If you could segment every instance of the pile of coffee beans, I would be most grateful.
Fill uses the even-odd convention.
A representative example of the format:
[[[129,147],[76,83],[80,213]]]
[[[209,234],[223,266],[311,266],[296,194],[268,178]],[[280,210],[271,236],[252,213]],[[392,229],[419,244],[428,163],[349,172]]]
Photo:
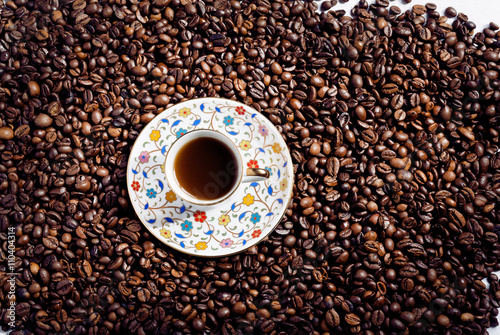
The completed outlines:
[[[347,17],[343,11],[318,11],[318,2],[274,0],[8,0],[1,13],[0,28],[0,275],[1,325],[7,330],[9,321],[6,301],[10,288],[7,264],[9,228],[15,233],[16,331],[10,334],[338,334],[390,335],[395,334],[484,334],[489,326],[496,326],[500,295],[500,281],[492,272],[500,269],[500,143],[500,44],[497,24],[475,33],[476,25],[451,7],[442,17],[431,2],[404,12],[386,0],[360,1]],[[126,166],[131,146],[143,127],[163,109],[187,99],[210,96],[236,99],[259,110],[276,125],[290,148],[296,174],[293,200],[282,222],[267,240],[239,255],[217,259],[201,259],[174,252],[150,235],[133,212],[127,195]]]

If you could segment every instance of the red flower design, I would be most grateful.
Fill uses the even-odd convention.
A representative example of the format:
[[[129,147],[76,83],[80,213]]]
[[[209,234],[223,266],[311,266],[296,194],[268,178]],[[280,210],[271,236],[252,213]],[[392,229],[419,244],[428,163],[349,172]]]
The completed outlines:
[[[140,189],[140,185],[139,182],[135,181],[133,181],[131,185],[131,186],[134,191],[138,191]]]
[[[204,213],[206,212],[196,211],[195,216],[194,214],[195,221],[200,222],[202,222],[206,220],[207,218],[206,213]]]
[[[251,168],[259,168],[258,162],[255,160],[250,160],[247,164],[248,167]]]
[[[239,107],[235,107],[237,108],[235,109],[238,114],[240,115],[244,115],[245,113],[245,109],[241,106],[237,106]]]
[[[252,237],[255,238],[259,237],[261,234],[262,233],[260,229],[258,229],[252,232]]]

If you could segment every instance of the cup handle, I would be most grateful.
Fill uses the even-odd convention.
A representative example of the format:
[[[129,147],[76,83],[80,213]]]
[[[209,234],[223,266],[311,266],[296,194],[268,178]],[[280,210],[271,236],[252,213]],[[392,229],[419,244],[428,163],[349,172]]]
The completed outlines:
[[[257,182],[262,181],[269,178],[270,174],[271,173],[267,170],[259,168],[248,168],[246,171],[246,175],[242,177],[242,182],[244,183],[253,182]]]

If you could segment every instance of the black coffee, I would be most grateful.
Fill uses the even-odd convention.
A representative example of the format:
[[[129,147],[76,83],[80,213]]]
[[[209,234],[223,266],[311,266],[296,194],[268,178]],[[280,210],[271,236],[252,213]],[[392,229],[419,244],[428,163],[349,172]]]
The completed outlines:
[[[219,198],[227,194],[232,188],[236,181],[236,160],[234,155],[230,149],[223,143],[215,139],[207,137],[200,137],[189,142],[178,152],[174,162],[174,169],[176,177],[182,189],[194,197],[203,200],[211,200]]]

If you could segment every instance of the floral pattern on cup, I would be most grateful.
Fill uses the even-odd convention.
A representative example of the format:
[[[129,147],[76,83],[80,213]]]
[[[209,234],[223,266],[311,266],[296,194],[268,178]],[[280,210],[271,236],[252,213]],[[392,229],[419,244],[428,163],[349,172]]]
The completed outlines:
[[[243,140],[242,140],[239,145],[239,146],[242,150],[247,151],[251,149],[252,147],[251,143],[249,142],[251,141]]]
[[[292,193],[293,169],[290,156],[285,143],[276,128],[263,116],[252,108],[233,101],[215,98],[203,98],[184,102],[167,109],[150,122],[138,137],[130,155],[127,171],[129,196],[140,219],[151,232],[164,243],[182,252],[203,256],[221,256],[233,254],[244,250],[254,245],[271,233],[281,219],[288,206]],[[216,206],[198,206],[185,201],[173,192],[166,181],[164,165],[168,150],[175,140],[189,132],[197,129],[209,129],[221,132],[230,138],[238,149],[243,161],[243,168],[264,168],[270,172],[270,178],[264,181],[241,184],[232,196]]]
[[[161,136],[160,131],[158,130],[152,130],[150,135],[150,139],[155,142],[159,140]]]
[[[179,116],[184,117],[184,118],[190,115],[191,113],[191,109],[186,107],[184,108],[182,108],[179,112]]]
[[[139,182],[135,181],[133,181],[131,185],[131,188],[135,191],[139,191],[140,187],[140,186]]]
[[[142,151],[139,157],[139,161],[142,163],[147,163],[149,160],[150,156],[148,152],[146,151]]]
[[[230,248],[233,243],[233,241],[229,238],[225,239],[223,239],[220,244],[222,248]]]
[[[229,216],[230,215],[221,215],[219,218],[219,225],[227,226],[230,222],[231,220]]]
[[[165,196],[165,200],[168,202],[173,202],[178,199],[177,198],[176,194],[171,190],[172,191],[167,192]]]
[[[259,168],[259,165],[257,160],[251,160],[247,163],[247,167],[250,168]]]
[[[262,125],[260,125],[258,129],[259,133],[263,136],[265,136],[269,135],[269,131],[266,126]]]

